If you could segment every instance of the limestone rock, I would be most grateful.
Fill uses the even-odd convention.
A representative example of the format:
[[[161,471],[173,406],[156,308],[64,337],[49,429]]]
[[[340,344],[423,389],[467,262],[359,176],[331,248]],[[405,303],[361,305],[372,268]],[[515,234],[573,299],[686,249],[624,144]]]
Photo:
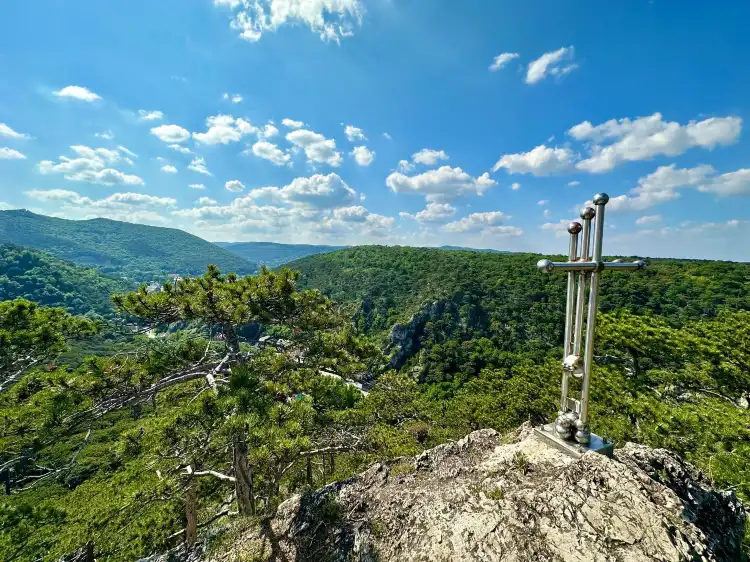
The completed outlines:
[[[304,496],[296,496],[282,503],[275,518],[260,529],[249,529],[235,540],[229,550],[213,554],[213,560],[341,561],[564,561],[568,562],[705,561],[739,560],[746,512],[734,493],[714,491],[697,470],[666,451],[629,444],[617,451],[614,460],[591,452],[576,460],[540,442],[526,426],[504,441],[494,430],[479,430],[454,443],[439,446],[414,458],[378,463],[359,475]]]

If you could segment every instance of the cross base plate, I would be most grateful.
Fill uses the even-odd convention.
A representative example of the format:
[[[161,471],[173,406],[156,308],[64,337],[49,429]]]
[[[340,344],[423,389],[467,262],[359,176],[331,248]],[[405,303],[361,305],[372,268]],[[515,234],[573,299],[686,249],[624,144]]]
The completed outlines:
[[[535,435],[539,436],[543,441],[570,456],[575,458],[579,458],[585,453],[589,451],[593,451],[604,455],[611,458],[613,454],[614,443],[605,440],[601,437],[591,432],[589,444],[585,445],[580,444],[574,441],[563,440],[557,434],[554,423],[535,427],[534,430]]]

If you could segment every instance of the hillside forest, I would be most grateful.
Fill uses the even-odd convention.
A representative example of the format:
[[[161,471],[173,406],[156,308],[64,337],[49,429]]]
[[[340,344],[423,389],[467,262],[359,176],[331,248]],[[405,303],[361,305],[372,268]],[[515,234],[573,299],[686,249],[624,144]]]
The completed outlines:
[[[539,255],[393,247],[354,247],[305,257],[275,269],[262,268],[250,276],[216,264],[155,289],[121,279],[121,273],[74,264],[67,247],[49,242],[44,252],[6,245],[0,253],[0,403],[0,560],[57,560],[81,551],[101,560],[126,561],[168,550],[180,542],[200,541],[217,550],[250,525],[262,526],[285,498],[352,476],[376,460],[412,455],[483,427],[507,432],[524,423],[537,423],[554,418],[559,392],[565,288],[563,275],[541,275],[534,266]],[[607,274],[603,279],[592,387],[591,429],[621,446],[630,441],[668,448],[700,468],[717,485],[750,502],[750,264],[656,258],[644,272]]]

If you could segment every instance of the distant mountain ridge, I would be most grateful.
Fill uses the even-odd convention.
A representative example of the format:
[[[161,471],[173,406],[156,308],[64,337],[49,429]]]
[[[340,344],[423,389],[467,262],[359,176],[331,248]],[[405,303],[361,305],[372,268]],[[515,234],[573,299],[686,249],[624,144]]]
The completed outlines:
[[[198,275],[204,272],[208,264],[215,264],[224,272],[234,272],[241,275],[254,273],[258,267],[227,250],[181,230],[123,222],[100,218],[85,220],[67,220],[40,215],[24,210],[0,211],[0,243],[10,243],[43,251],[77,264],[95,268],[103,273],[139,282],[161,280],[172,272],[182,275]]]
[[[346,248],[351,246],[312,245],[306,244],[285,244],[269,242],[216,242],[215,244],[249,261],[272,268],[280,266],[292,261],[313,255],[327,253]]]

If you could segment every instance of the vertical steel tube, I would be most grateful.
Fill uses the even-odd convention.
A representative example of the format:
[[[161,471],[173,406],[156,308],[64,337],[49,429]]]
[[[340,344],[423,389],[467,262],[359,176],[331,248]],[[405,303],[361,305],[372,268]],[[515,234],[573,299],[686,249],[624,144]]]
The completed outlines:
[[[594,338],[596,323],[596,316],[598,308],[599,286],[599,271],[591,272],[590,290],[589,295],[584,360],[584,371],[581,394],[581,407],[580,416],[576,424],[577,430],[575,438],[580,443],[585,444],[590,441],[588,422],[589,393],[594,351]],[[596,215],[592,261],[602,262],[602,246],[605,206],[610,198],[605,194],[597,194],[593,200],[596,207]]]
[[[583,327],[583,317],[585,301],[585,293],[587,276],[587,272],[580,272],[579,276],[575,318],[575,322],[573,342],[573,354],[579,356],[581,352],[581,347]],[[589,257],[591,221],[595,215],[595,211],[591,207],[587,207],[582,210],[580,215],[583,220],[583,227],[580,256],[582,260],[586,261]]]
[[[566,311],[564,341],[564,358],[570,355],[572,346],[572,332],[575,320],[574,302],[575,294],[575,273],[571,271],[567,275]],[[581,230],[581,223],[573,222],[568,225],[568,231],[570,234],[569,253],[568,257],[570,262],[577,260],[578,242],[578,237]],[[560,409],[561,415],[567,411],[567,399],[569,383],[569,373],[563,369]]]

